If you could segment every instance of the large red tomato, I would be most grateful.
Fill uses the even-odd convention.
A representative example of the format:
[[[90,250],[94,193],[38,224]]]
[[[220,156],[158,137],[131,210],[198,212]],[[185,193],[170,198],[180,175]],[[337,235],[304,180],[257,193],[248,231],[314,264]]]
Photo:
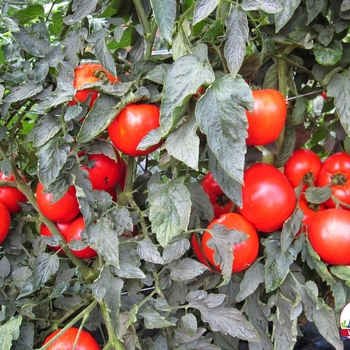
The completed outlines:
[[[350,212],[346,210],[331,208],[316,213],[309,224],[308,231],[308,237],[313,248],[324,262],[334,265],[350,265]]]
[[[254,106],[252,112],[246,111],[248,122],[248,136],[246,140],[247,145],[266,145],[276,140],[282,131],[285,124],[287,113],[287,108],[285,100],[283,96],[279,91],[272,89],[264,89],[262,90],[254,90],[252,91],[254,102]]]
[[[23,209],[22,208],[18,203],[23,203],[27,202],[27,198],[26,197],[20,190],[15,187],[7,186],[0,186],[0,202],[1,202],[6,205],[7,209],[9,210],[10,214],[14,214],[19,212]],[[0,181],[16,182],[13,174],[11,173],[10,177],[8,177],[2,172],[0,172]]]
[[[259,238],[257,232],[251,223],[246,220],[243,216],[237,213],[227,213],[211,222],[207,229],[210,230],[214,225],[219,224],[223,225],[228,229],[232,229],[241,231],[250,236],[243,242],[232,246],[234,257],[232,268],[232,272],[235,273],[245,270],[256,260],[259,250]],[[208,231],[204,231],[201,242],[204,255],[210,264],[215,267],[216,266],[219,271],[222,267],[215,265],[214,256],[215,251],[206,244],[213,237]]]
[[[68,228],[67,233],[67,238],[66,236],[67,243],[70,243],[73,239],[77,241],[81,241],[82,239],[82,231],[85,230],[85,225],[83,217],[77,217],[71,224]],[[93,258],[97,256],[97,252],[88,246],[81,250],[76,250],[70,249],[73,254],[79,258],[84,259]]]
[[[87,170],[89,174],[89,178],[91,182],[93,189],[98,190],[110,191],[117,184],[121,177],[123,173],[123,167],[124,165],[118,153],[116,152],[117,157],[117,161],[103,154],[89,154],[87,157],[87,163],[82,165],[82,169]]]
[[[76,339],[78,334],[79,329],[72,327],[66,331],[56,340],[52,344],[45,349],[49,350],[72,350]],[[82,329],[80,333],[78,341],[75,348],[77,350],[101,350],[96,340],[92,336],[91,334],[86,331]],[[48,335],[43,344],[43,345],[47,344],[51,339],[61,331],[61,328]]]
[[[350,156],[345,152],[338,152],[328,157],[322,164],[317,180],[316,184],[319,188],[328,185],[329,185],[332,190],[332,194],[342,202],[350,206]],[[330,197],[324,204],[327,207],[332,208],[336,207],[334,202]]]
[[[70,221],[76,217],[80,212],[79,204],[76,195],[76,191],[74,186],[70,186],[66,194],[62,198],[57,201],[52,203],[53,193],[44,193],[44,189],[43,185],[39,181],[36,191],[37,205],[38,203],[39,208],[44,215],[51,220],[57,222],[63,222]]]
[[[68,229],[72,221],[68,221],[70,222],[60,222],[55,223],[58,229],[61,233],[64,238],[67,239],[67,237]],[[50,237],[52,236],[52,232],[50,230],[46,225],[42,224],[41,223],[40,230],[40,235],[48,237]],[[48,247],[54,251],[60,251],[63,255],[64,253],[60,246],[54,246],[48,245]]]
[[[131,104],[127,106],[117,115],[108,128],[108,133],[111,140],[115,147],[123,153],[127,155],[136,157],[137,156],[147,155],[157,149],[161,144],[161,142],[154,145],[145,150],[138,150],[137,148],[142,139],[152,130],[157,128],[160,124],[159,120],[160,112],[158,106],[150,104]]]
[[[1,245],[7,236],[10,228],[11,223],[11,219],[10,214],[7,208],[4,204],[0,202],[0,243]]]
[[[78,102],[75,101],[85,102],[90,95],[89,107],[92,107],[99,94],[98,92],[90,89],[80,89],[84,84],[96,82],[100,80],[108,80],[112,83],[119,81],[119,79],[110,74],[101,64],[93,63],[86,63],[79,66],[75,68],[74,73],[74,88],[78,90],[75,96],[75,99],[70,102],[70,105],[74,105]]]
[[[213,176],[211,172],[208,172],[204,177],[201,183],[204,190],[208,195],[210,201],[213,206],[214,212],[214,216],[218,218],[219,217],[224,214],[232,211],[234,204],[224,193],[217,182],[215,181]]]
[[[303,218],[301,227],[297,234],[298,236],[301,232],[305,233],[306,230],[312,219],[317,212],[326,209],[324,205],[322,204],[317,204],[309,203],[306,199],[305,195],[301,195],[298,202],[299,209],[303,212],[304,216]]]
[[[252,223],[255,228],[266,233],[270,233],[281,228],[286,219],[288,219],[293,212],[296,204],[296,195],[291,185],[283,173],[273,166],[268,164],[255,164],[247,169],[244,174],[244,185],[242,188],[242,207],[240,211],[245,218]]]
[[[284,173],[287,178],[293,187],[294,188],[298,187],[302,181],[303,183],[303,189],[304,191],[307,187],[315,185],[321,166],[321,160],[316,153],[310,150],[306,149],[296,149],[292,154],[284,166]]]

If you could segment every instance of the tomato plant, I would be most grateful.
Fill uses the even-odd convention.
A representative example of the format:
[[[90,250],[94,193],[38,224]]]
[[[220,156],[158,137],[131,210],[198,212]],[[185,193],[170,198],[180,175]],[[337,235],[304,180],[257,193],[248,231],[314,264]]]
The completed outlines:
[[[309,224],[308,231],[308,237],[313,248],[324,262],[333,265],[349,265],[350,263],[349,251],[350,247],[350,212],[346,210],[331,208],[316,213]]]
[[[36,189],[36,196],[38,205],[42,213],[48,218],[53,221],[58,222],[65,222],[70,221],[77,216],[80,212],[79,204],[76,195],[76,191],[74,186],[69,186],[68,190],[64,196],[60,199],[54,202],[53,201],[53,193],[46,193],[43,185],[39,182]]]
[[[68,244],[72,242],[72,240],[78,241],[82,241],[83,239],[82,234],[85,229],[85,224],[84,219],[83,217],[79,217],[75,219],[71,222],[71,223],[67,229],[66,234],[66,239]],[[97,256],[97,254],[95,250],[88,246],[84,248],[79,250],[70,248],[71,252],[77,257],[82,259],[86,259],[93,258]]]
[[[78,350],[99,350],[101,349],[96,341],[91,334],[83,329],[79,330],[79,328],[72,327],[68,329],[45,349],[52,350],[72,350],[75,343],[76,344],[75,349]],[[59,329],[47,336],[43,344],[44,345],[46,344],[58,334],[62,331]]]
[[[224,193],[217,182],[215,181],[213,176],[211,172],[208,172],[204,177],[201,183],[204,190],[208,195],[211,203],[213,206],[214,212],[214,216],[218,218],[220,216],[233,210],[234,204]]]
[[[64,238],[67,239],[67,237],[68,229],[71,223],[71,221],[67,221],[69,222],[59,222],[55,223],[56,226],[61,233]],[[52,236],[52,232],[50,230],[45,224],[41,224],[40,227],[40,235],[48,237],[50,237]],[[62,250],[60,245],[58,246],[48,245],[48,247],[54,251],[59,251],[63,253],[64,251]]]
[[[27,202],[27,198],[26,197],[18,188],[12,186],[8,186],[4,185],[6,186],[0,186],[0,202],[1,202],[6,205],[6,206],[11,214],[14,214],[19,212],[23,209],[22,208],[19,203],[23,203]],[[0,172],[0,181],[11,182],[15,182],[15,179],[13,174],[11,174],[9,178],[2,172]]]
[[[316,183],[318,187],[329,185],[332,190],[332,195],[338,200],[346,205],[350,205],[350,156],[345,152],[338,152],[328,157],[322,164]],[[337,205],[332,198],[330,198],[324,202],[324,205],[329,208],[333,208]]]
[[[259,250],[259,237],[253,225],[249,222],[241,215],[237,213],[227,213],[212,221],[207,229],[210,230],[215,225],[222,225],[229,229],[237,230],[245,233],[249,237],[241,243],[235,244],[232,247],[234,258],[232,266],[232,273],[238,273],[248,268],[257,258]],[[215,261],[215,250],[210,247],[208,243],[212,238],[212,234],[206,230],[202,236],[201,242],[204,255],[210,264],[221,271],[221,267]]]
[[[123,154],[136,157],[139,156],[146,155],[154,151],[160,146],[161,142],[154,145],[144,150],[139,150],[138,145],[149,132],[159,127],[159,107],[152,104],[131,104],[127,106],[117,115],[108,128],[108,133],[111,140],[115,147],[123,153]]]
[[[248,136],[246,140],[247,145],[266,145],[271,143],[277,139],[282,131],[285,124],[287,113],[287,109],[285,99],[279,91],[272,89],[264,89],[260,90],[254,90],[252,91],[254,102],[254,106],[252,111],[247,111],[246,113],[248,121]]]
[[[246,170],[244,174],[244,181],[245,185],[242,189],[242,206],[239,211],[247,220],[251,222],[256,229],[266,233],[270,233],[281,228],[283,224],[292,214],[296,204],[296,196],[292,187],[283,173],[273,166],[268,164],[255,164]]]
[[[11,225],[11,219],[10,214],[6,206],[1,202],[0,203],[0,243],[1,245],[7,236]]]
[[[116,151],[116,160],[113,159],[103,154],[88,154],[86,163],[82,165],[82,169],[85,169],[89,174],[89,179],[92,184],[92,188],[98,190],[110,191],[118,182],[123,174],[123,163],[118,153]]]
[[[298,187],[302,182],[302,188],[304,191],[307,187],[316,185],[316,180],[320,171],[321,165],[321,160],[317,154],[310,150],[306,149],[296,149],[286,163],[284,165],[284,173],[287,178],[293,187],[294,188]]]

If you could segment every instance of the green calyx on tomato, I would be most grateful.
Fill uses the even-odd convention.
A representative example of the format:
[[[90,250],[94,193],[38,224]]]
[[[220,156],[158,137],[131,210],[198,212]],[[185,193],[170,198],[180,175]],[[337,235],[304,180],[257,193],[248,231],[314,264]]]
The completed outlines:
[[[270,233],[281,228],[286,220],[290,217],[294,210],[296,203],[296,195],[291,185],[283,173],[273,166],[268,164],[260,164],[256,163],[244,172],[244,185],[242,188],[242,205],[240,212],[256,229],[266,233]]]
[[[215,180],[211,172],[208,172],[204,177],[201,183],[204,190],[208,195],[214,211],[214,216],[218,218],[219,217],[224,214],[232,211],[235,205],[224,193],[217,182]]]
[[[259,237],[256,230],[251,223],[240,214],[236,213],[227,213],[212,221],[207,228],[207,230],[212,229],[214,225],[222,225],[229,229],[240,231],[248,235],[248,238],[244,241],[240,243],[232,245],[233,256],[232,273],[237,273],[246,269],[253,264],[257,257],[259,252]],[[215,257],[214,259],[215,250],[211,248],[209,242],[213,237],[209,231],[205,231],[202,236],[201,243],[202,252],[210,267],[215,270],[221,271],[221,267],[215,263]]]
[[[254,104],[252,112],[246,111],[246,114],[248,122],[248,136],[246,139],[246,144],[252,146],[259,146],[271,143],[277,139],[282,131],[285,124],[287,113],[287,107],[285,99],[281,93],[274,89],[264,89],[260,90],[252,90]]]
[[[150,154],[162,145],[162,141],[144,150],[138,149],[139,144],[148,133],[160,126],[160,111],[158,106],[151,104],[146,104],[132,104],[128,105],[118,114],[116,116],[108,128],[108,133],[111,140],[115,147],[124,154],[135,157]]]

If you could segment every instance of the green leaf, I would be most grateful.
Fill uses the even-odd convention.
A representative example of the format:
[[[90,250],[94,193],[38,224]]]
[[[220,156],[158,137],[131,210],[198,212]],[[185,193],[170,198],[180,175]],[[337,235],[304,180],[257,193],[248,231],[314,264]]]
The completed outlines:
[[[307,188],[306,193],[305,191],[306,200],[311,203],[320,204],[326,201],[331,197],[332,193],[332,189],[327,185],[323,187],[311,187]]]
[[[296,10],[300,4],[301,0],[279,0],[280,3],[284,10],[278,13],[274,14],[275,20],[276,33],[278,33],[282,27],[284,27],[291,18]]]
[[[33,81],[29,80],[21,85],[13,88],[10,93],[11,94],[8,94],[4,100],[4,102],[9,103],[21,101],[27,99],[36,95],[40,92],[41,92],[43,88],[42,86],[37,84]]]
[[[182,316],[181,320],[185,329],[190,337],[193,337],[196,333],[198,328],[197,324],[197,320],[195,316],[192,314],[187,314],[183,316]]]
[[[198,135],[197,137],[196,131],[198,126],[197,121],[194,115],[192,115],[179,127],[177,129],[170,133],[165,142],[165,146],[169,154],[179,160],[183,162],[188,166],[195,170],[198,170],[199,149],[199,145],[200,141]]]
[[[195,5],[193,23],[194,25],[201,21],[210,15],[216,8],[219,3],[219,0],[198,0]]]
[[[187,186],[189,190],[190,194],[190,198],[192,203],[192,206],[197,217],[203,220],[210,221],[208,222],[212,221],[214,214],[213,207],[211,203],[210,202],[208,195],[204,190],[202,186],[198,183],[189,183]]]
[[[137,241],[138,245],[137,248],[137,252],[141,259],[145,260],[145,261],[157,264],[163,264],[163,260],[157,248],[157,246],[148,238],[146,238],[140,241]]]
[[[58,137],[54,137],[45,144],[44,146],[40,147],[37,153],[38,155],[38,160],[39,178],[44,187],[47,188],[51,183],[55,181],[67,160],[67,156],[66,152],[58,147]]]
[[[83,124],[77,137],[78,141],[83,143],[91,140],[97,136],[106,129],[108,125],[112,122],[116,115],[122,110],[124,106],[120,102],[120,100],[110,96],[106,95],[101,95],[95,102],[93,107],[84,120]]]
[[[350,71],[346,70],[343,74],[335,74],[330,81],[327,90],[327,96],[334,97],[334,101],[337,113],[339,117],[341,123],[347,135],[350,135],[350,122],[348,116],[350,112]]]
[[[95,44],[95,50],[96,56],[98,60],[107,71],[115,77],[117,76],[117,73],[114,58],[108,49],[105,40],[104,36],[103,38],[98,39]]]
[[[169,264],[170,274],[171,279],[175,281],[183,281],[192,279],[200,275],[205,271],[209,269],[204,265],[195,260],[188,258],[184,258],[186,259],[178,260]]]
[[[29,277],[21,289],[20,293],[18,297],[19,298],[27,296],[40,289],[50,278],[54,274],[58,271],[59,265],[59,259],[56,254],[52,255],[48,253],[44,253],[38,257],[35,261],[33,270],[33,274]]]
[[[330,269],[331,273],[339,278],[343,280],[350,286],[350,266],[332,266]]]
[[[19,317],[12,317],[4,324],[0,326],[0,339],[1,349],[4,350],[9,350],[13,349],[12,347],[12,343],[15,339],[16,341],[20,335],[20,328],[22,321],[22,316],[17,316]]]
[[[261,10],[267,13],[272,13],[270,14],[282,12],[283,8],[281,5],[279,0],[243,0],[241,4],[242,7],[244,11],[248,11]]]
[[[321,65],[326,66],[333,66],[342,58],[343,48],[342,43],[338,41],[333,41],[326,47],[324,46],[320,43],[316,42],[313,49],[315,56],[316,61]]]
[[[161,315],[157,312],[155,311],[148,310],[140,312],[139,311],[139,315],[141,315],[144,319],[144,324],[146,328],[150,329],[159,328],[163,328],[175,326],[176,325],[172,322],[168,321],[165,317]]]
[[[162,257],[164,263],[169,263],[173,261],[174,260],[181,258],[190,247],[190,243],[188,239],[179,235],[179,236],[174,237],[170,242],[165,248]]]
[[[264,247],[265,245],[264,253],[266,257],[265,272],[265,286],[267,292],[271,292],[277,289],[282,283],[286,277],[289,272],[289,268],[290,266],[296,258],[297,252],[292,245],[290,246],[287,251],[283,252],[282,250],[279,233],[275,234],[271,234],[263,243]]]
[[[111,228],[111,222],[105,216],[91,226],[87,231],[89,238],[89,244],[99,255],[103,256],[104,260],[108,263],[114,266],[119,267],[119,240],[116,231]]]
[[[74,2],[74,6],[71,9],[75,12],[71,15],[69,15],[65,17],[64,22],[66,25],[71,25],[77,22],[81,21],[87,16],[94,11],[99,1],[97,0],[80,0]]]
[[[207,135],[207,141],[210,148],[220,163],[220,166],[234,179],[243,185],[243,175],[245,159],[247,130],[248,122],[247,124],[246,109],[250,110],[253,106],[253,100],[251,91],[248,86],[242,78],[233,79],[231,75],[227,74],[220,74],[211,87],[206,90],[205,94],[201,97],[196,106],[195,113],[198,123],[202,132]]]
[[[292,125],[297,125],[303,123],[307,112],[308,104],[308,100],[304,97],[301,96],[297,98],[292,112],[291,119]]]
[[[237,302],[243,301],[244,300],[249,296],[254,293],[260,284],[264,282],[264,265],[262,264],[258,261],[256,261],[252,266],[248,268],[241,283],[240,284],[240,290],[236,297]]]
[[[296,235],[300,229],[302,220],[303,220],[304,215],[302,211],[298,207],[293,214],[287,219],[283,225],[282,231],[281,234],[281,246],[282,252],[286,252],[294,240],[296,236]]]
[[[317,17],[324,7],[326,0],[311,0],[306,2],[307,16],[308,20],[308,24],[310,23]]]
[[[18,20],[20,24],[24,25],[25,24],[40,17],[44,18],[45,14],[43,6],[36,4],[32,4],[34,5],[29,5],[24,8],[24,9],[17,11],[14,15]]]
[[[170,242],[172,238],[187,230],[191,211],[191,204],[190,195],[186,186],[178,179],[165,184],[152,184],[149,189],[150,214],[149,216],[152,227],[152,231],[156,233],[157,239],[162,247],[166,247]]]
[[[226,40],[224,48],[224,52],[231,75],[235,78],[243,62],[246,51],[246,46],[248,41],[249,35],[249,30],[247,14],[238,7],[233,7],[231,12],[228,17],[226,21],[226,32],[225,36]]]
[[[187,55],[181,57],[172,64],[165,77],[163,92],[163,98],[161,104],[161,109],[160,122],[162,134],[164,136],[176,125],[183,112],[183,107],[188,101],[192,95],[196,94],[200,86],[211,84],[214,80],[214,73],[208,61],[202,62],[196,55]]]
[[[254,328],[242,315],[238,309],[225,307],[221,306],[215,307],[208,307],[207,304],[199,299],[200,300],[194,300],[188,304],[189,306],[197,309],[200,311],[202,320],[204,322],[208,322],[211,329],[216,332],[221,332],[225,334],[229,334],[234,337],[238,337],[240,339],[246,340],[254,342],[260,342],[260,338],[258,334]]]
[[[176,0],[151,0],[151,4],[153,9],[153,12],[161,34],[171,45],[172,42],[172,32],[173,32],[176,15]]]

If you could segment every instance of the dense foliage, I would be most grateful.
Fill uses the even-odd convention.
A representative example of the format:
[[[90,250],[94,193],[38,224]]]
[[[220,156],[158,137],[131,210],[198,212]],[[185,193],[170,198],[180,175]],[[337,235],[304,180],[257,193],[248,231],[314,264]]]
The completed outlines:
[[[0,88],[1,108],[0,133],[0,202],[11,206],[8,214],[1,204],[2,228],[0,254],[0,343],[3,350],[47,349],[44,340],[57,329],[79,327],[93,334],[102,349],[236,349],[244,342],[252,350],[293,349],[304,323],[311,322],[337,350],[344,348],[339,333],[339,314],[350,299],[349,266],[330,264],[320,258],[309,241],[300,200],[319,207],[328,200],[345,212],[350,204],[334,197],[329,181],[317,187],[314,179],[306,185],[292,186],[284,179],[288,193],[283,204],[251,203],[269,210],[266,218],[244,206],[253,188],[244,187],[245,172],[255,163],[269,163],[278,178],[283,176],[283,167],[295,149],[310,149],[323,161],[335,153],[350,151],[350,54],[349,38],[350,2],[323,0],[94,0],[17,1],[1,0]],[[248,268],[232,273],[233,247],[247,240],[245,232],[221,224],[212,226],[206,249],[219,272],[211,267],[200,248],[201,236],[213,219],[215,206],[237,212],[243,206],[242,214],[257,216],[260,244],[258,257]],[[287,108],[278,100],[277,115],[283,114],[284,129],[266,143],[247,142],[249,116],[253,111],[255,90],[276,89],[286,99]],[[221,190],[212,194],[200,184],[209,171]],[[251,122],[250,131],[267,136],[274,131],[272,127]],[[286,190],[276,189],[272,181],[269,198],[279,198]],[[262,170],[248,180],[253,183],[255,177],[266,187]],[[348,181],[346,176],[337,176],[343,187]],[[271,227],[270,218],[277,221],[278,229]],[[5,229],[10,212],[11,229]],[[350,222],[344,218],[344,235]]]

